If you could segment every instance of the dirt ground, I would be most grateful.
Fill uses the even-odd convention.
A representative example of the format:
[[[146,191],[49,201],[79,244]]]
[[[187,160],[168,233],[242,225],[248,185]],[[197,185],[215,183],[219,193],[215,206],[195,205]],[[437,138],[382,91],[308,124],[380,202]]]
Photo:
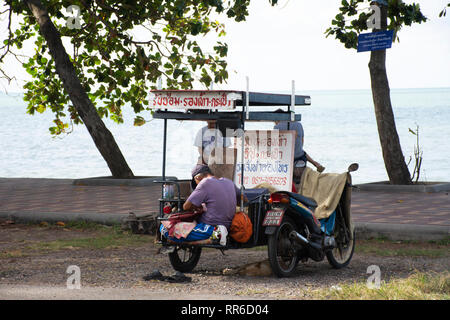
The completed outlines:
[[[404,256],[384,256],[366,251],[356,251],[349,266],[340,270],[332,269],[326,260],[319,262],[310,261],[299,264],[293,277],[280,279],[273,276],[247,276],[226,274],[223,270],[236,268],[246,264],[267,259],[267,251],[263,248],[225,251],[225,256],[220,251],[212,249],[203,250],[199,263],[192,273],[185,274],[192,279],[189,283],[172,283],[155,280],[146,281],[142,278],[157,269],[164,275],[171,275],[175,273],[171,266],[167,255],[157,253],[159,246],[154,243],[154,236],[121,234],[120,242],[127,237],[133,238],[122,245],[116,243],[99,245],[96,241],[110,231],[104,229],[76,228],[57,226],[22,225],[5,222],[0,224],[0,299],[57,298],[65,298],[67,280],[71,274],[67,273],[68,267],[74,265],[79,267],[81,272],[81,285],[84,298],[95,299],[119,298],[178,299],[206,298],[219,299],[302,299],[309,297],[311,290],[335,286],[345,282],[366,281],[369,276],[367,270],[370,265],[380,266],[382,280],[406,277],[416,270],[427,272],[432,271],[441,272],[450,270],[450,258],[448,254],[432,257],[408,255]],[[40,293],[38,288],[58,288],[59,291],[48,294]],[[442,245],[426,243],[422,248],[442,249]],[[377,244],[384,248],[396,245],[391,243]],[[412,248],[418,244],[409,244]]]

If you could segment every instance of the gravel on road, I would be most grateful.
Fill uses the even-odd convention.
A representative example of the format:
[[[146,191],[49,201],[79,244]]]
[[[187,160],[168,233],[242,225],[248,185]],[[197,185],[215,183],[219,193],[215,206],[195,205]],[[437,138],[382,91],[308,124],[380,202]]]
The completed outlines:
[[[235,269],[245,264],[266,260],[267,252],[264,247],[251,249],[229,250],[224,254],[214,249],[204,249],[198,265],[192,273],[185,273],[192,281],[185,283],[172,283],[155,280],[146,281],[142,278],[157,269],[164,275],[175,274],[167,255],[158,254],[158,245],[154,243],[154,237],[147,235],[133,235],[141,240],[124,246],[115,245],[98,248],[86,246],[77,246],[77,240],[86,239],[95,239],[104,235],[105,230],[71,228],[51,226],[23,225],[3,223],[0,227],[0,299],[173,299],[304,299],[310,297],[313,290],[359,281],[366,281],[369,275],[367,271],[369,266],[376,265],[380,267],[382,280],[405,277],[416,271],[449,271],[450,261],[448,255],[442,257],[402,256],[382,256],[356,252],[348,267],[338,270],[332,269],[327,261],[299,263],[294,276],[289,278],[278,278],[274,276],[249,276],[225,273],[224,269]],[[65,285],[71,274],[67,273],[68,267],[75,265],[80,269],[81,290],[68,290]],[[58,247],[48,245],[58,243]]]

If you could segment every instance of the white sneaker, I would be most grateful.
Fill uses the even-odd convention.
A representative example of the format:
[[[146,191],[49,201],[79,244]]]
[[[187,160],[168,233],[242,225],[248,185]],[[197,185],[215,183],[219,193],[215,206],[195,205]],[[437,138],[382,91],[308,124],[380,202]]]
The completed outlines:
[[[226,244],[228,232],[226,227],[222,225],[219,225],[217,226],[220,232],[221,237],[220,238],[220,245],[225,246]]]

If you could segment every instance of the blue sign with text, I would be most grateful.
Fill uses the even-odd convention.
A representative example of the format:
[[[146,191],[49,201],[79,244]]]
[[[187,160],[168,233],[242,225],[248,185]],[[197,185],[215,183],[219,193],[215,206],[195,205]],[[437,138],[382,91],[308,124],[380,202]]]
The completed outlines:
[[[358,39],[357,52],[373,51],[378,50],[382,50],[386,49],[391,48],[393,39],[393,30],[386,30],[388,31],[383,31],[368,33],[359,34]]]

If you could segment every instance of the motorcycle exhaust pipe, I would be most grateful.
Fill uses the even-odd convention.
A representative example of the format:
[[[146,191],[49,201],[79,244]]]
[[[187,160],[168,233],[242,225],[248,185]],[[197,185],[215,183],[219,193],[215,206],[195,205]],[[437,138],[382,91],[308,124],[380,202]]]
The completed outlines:
[[[290,239],[295,241],[304,246],[308,246],[314,249],[318,250],[322,250],[322,249],[321,245],[310,241],[303,236],[299,233],[295,231],[292,231],[289,235],[289,237]]]

